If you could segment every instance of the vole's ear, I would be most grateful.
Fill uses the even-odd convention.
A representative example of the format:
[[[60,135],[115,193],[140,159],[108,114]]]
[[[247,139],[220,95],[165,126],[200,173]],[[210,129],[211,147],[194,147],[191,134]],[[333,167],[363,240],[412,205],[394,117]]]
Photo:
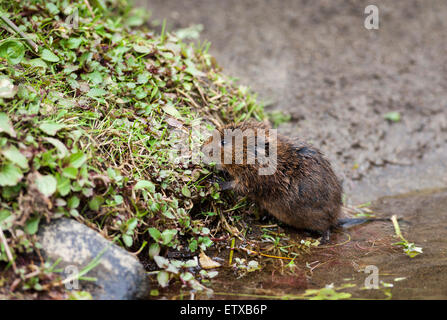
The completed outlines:
[[[265,129],[272,129],[272,127],[268,119],[266,119],[268,118],[264,119],[262,123]]]
[[[268,120],[269,119],[265,119],[261,122],[253,119],[249,119],[244,121],[247,127],[263,129],[267,130],[272,128]]]
[[[261,122],[254,121],[252,122],[256,123],[256,127],[260,128],[261,129],[267,130],[272,129],[272,127],[268,119],[265,119]]]

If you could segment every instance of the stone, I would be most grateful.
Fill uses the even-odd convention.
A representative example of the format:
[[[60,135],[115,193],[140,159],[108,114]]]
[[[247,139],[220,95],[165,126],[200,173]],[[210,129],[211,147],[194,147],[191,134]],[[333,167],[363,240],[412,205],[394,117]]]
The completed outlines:
[[[101,253],[104,248],[108,248],[103,254],[98,265],[83,276],[98,278],[95,282],[82,280],[78,281],[79,286],[76,290],[89,292],[95,300],[126,300],[141,299],[149,294],[149,280],[142,265],[138,259],[124,249],[104,238],[100,234],[86,226],[72,219],[62,218],[41,226],[38,235],[38,240],[42,247],[41,251],[46,260],[53,263],[60,258],[61,260],[57,267],[62,269],[62,280],[79,272]],[[72,287],[75,282],[71,281],[67,284]],[[66,285],[67,290],[71,288]]]

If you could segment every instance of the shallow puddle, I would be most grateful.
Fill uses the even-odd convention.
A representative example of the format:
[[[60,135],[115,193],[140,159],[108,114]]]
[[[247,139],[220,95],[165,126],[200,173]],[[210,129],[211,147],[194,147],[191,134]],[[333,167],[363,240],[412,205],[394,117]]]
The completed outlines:
[[[435,190],[408,194],[396,197],[385,197],[373,203],[372,208],[378,217],[389,217],[396,215],[402,218],[399,222],[404,237],[423,249],[423,253],[411,258],[404,253],[401,247],[392,244],[399,240],[394,236],[394,229],[391,222],[375,222],[355,227],[333,235],[331,242],[325,246],[313,247],[307,253],[303,251],[294,261],[296,268],[288,267],[290,260],[274,258],[250,254],[242,250],[234,250],[233,264],[237,258],[257,261],[262,269],[243,274],[228,265],[230,251],[227,247],[209,256],[219,260],[224,266],[218,269],[219,275],[206,285],[214,290],[212,295],[196,293],[194,299],[287,299],[302,298],[306,289],[319,289],[331,284],[342,293],[350,293],[352,298],[385,299],[447,299],[447,190]],[[153,298],[182,299],[192,299],[188,289],[175,286],[160,292],[160,296]],[[280,229],[276,227],[269,230],[286,234],[290,243],[300,243],[304,235],[291,229]],[[378,271],[379,289],[366,289],[364,284],[375,284],[370,276],[374,273],[365,273],[365,269]],[[287,256],[283,252],[271,250],[269,255],[280,255]],[[252,238],[259,237],[258,231],[254,228]],[[237,240],[236,247],[245,244]],[[261,247],[260,252],[266,253]]]

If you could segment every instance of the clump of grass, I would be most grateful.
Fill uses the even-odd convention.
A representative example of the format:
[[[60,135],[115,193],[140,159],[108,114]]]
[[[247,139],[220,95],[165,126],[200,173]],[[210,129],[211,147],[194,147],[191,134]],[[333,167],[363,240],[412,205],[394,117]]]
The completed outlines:
[[[4,237],[0,245],[0,264],[14,269],[15,278],[2,282],[4,289],[14,281],[16,288],[26,289],[23,274],[28,272],[30,262],[22,258],[31,253],[39,253],[36,235],[42,222],[61,217],[71,217],[97,230],[107,238],[114,239],[129,250],[153,258],[167,251],[183,251],[196,252],[213,246],[212,236],[226,231],[219,227],[217,210],[234,207],[233,199],[222,198],[217,184],[211,181],[212,170],[186,157],[174,162],[169,152],[181,143],[191,147],[202,143],[203,135],[190,135],[196,125],[203,122],[208,130],[215,124],[242,120],[249,117],[264,118],[263,109],[247,88],[238,86],[223,75],[208,50],[208,44],[186,44],[175,34],[164,31],[159,36],[146,26],[147,16],[145,11],[133,8],[124,0],[85,1],[53,0],[44,1],[27,0],[23,1],[4,1],[0,3],[1,14],[20,29],[21,35],[3,22],[0,31],[0,225]],[[172,278],[181,278],[182,273],[167,272],[159,276],[165,285]],[[39,272],[32,276],[36,283],[34,290],[42,289],[39,281],[50,281]],[[178,131],[187,133],[187,140],[178,138]],[[29,43],[37,44],[37,51]],[[193,283],[188,273],[187,280]]]
[[[397,218],[394,214],[391,218],[395,231],[396,236],[400,238],[400,241],[393,244],[403,247],[402,248],[404,253],[411,258],[412,258],[418,255],[423,252],[423,251],[422,247],[418,247],[413,243],[408,242],[403,236],[398,223]]]
[[[280,124],[285,123],[290,121],[292,117],[291,116],[290,114],[287,114],[279,110],[275,110],[277,111],[273,111],[268,114],[269,119],[272,123],[274,128],[277,128]]]

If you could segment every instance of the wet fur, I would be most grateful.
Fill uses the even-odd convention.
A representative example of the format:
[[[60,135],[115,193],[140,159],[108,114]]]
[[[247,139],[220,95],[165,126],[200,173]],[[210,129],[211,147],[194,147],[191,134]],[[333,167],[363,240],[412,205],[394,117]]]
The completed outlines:
[[[258,175],[259,163],[251,164],[244,163],[240,164],[222,164],[222,168],[228,172],[233,179],[231,186],[237,193],[248,196],[280,221],[295,228],[315,231],[328,237],[330,229],[337,227],[342,205],[342,186],[333,171],[330,163],[319,150],[302,142],[294,143],[284,136],[277,135],[277,155],[276,170],[273,175]],[[247,130],[268,129],[267,124],[256,122],[244,122],[236,125],[232,124],[219,129],[222,135],[225,129],[236,129]],[[233,161],[237,153],[247,154],[247,149],[245,144],[244,147],[237,147],[233,149]]]

